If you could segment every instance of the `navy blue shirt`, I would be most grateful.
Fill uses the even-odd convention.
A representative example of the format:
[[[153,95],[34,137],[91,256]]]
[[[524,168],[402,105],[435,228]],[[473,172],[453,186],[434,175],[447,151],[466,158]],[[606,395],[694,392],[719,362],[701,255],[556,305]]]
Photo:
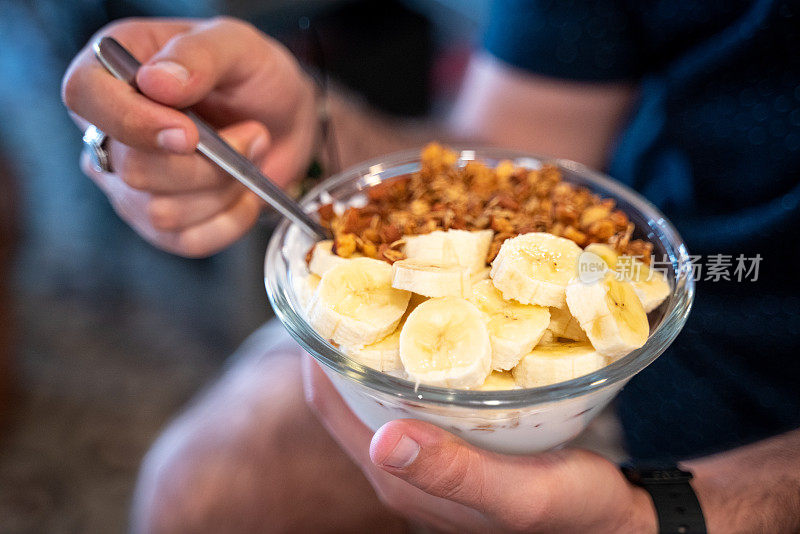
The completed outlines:
[[[683,459],[720,451],[800,427],[800,140],[800,2],[723,0],[566,0],[534,1],[502,0],[494,3],[483,46],[493,55],[513,66],[547,76],[590,82],[630,81],[642,88],[638,103],[614,150],[608,174],[640,191],[675,223],[692,255],[728,255],[761,256],[758,281],[706,281],[702,265],[694,308],[683,332],[665,354],[629,382],[620,395],[619,409],[628,449],[634,459],[662,460]]]

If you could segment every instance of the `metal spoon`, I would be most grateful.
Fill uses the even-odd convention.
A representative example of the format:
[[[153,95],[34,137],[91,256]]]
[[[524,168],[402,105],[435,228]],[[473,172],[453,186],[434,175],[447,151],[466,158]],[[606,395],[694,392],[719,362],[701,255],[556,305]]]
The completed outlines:
[[[190,110],[180,110],[191,119],[198,129],[199,135],[197,151],[259,196],[284,216],[290,219],[313,237],[320,239],[328,239],[332,236],[329,231],[311,217],[293,200],[288,196],[267,177],[249,160],[234,149],[217,134],[214,129]],[[103,37],[94,43],[93,47],[97,58],[114,77],[126,82],[138,90],[135,80],[137,72],[141,65],[131,53],[112,37]]]

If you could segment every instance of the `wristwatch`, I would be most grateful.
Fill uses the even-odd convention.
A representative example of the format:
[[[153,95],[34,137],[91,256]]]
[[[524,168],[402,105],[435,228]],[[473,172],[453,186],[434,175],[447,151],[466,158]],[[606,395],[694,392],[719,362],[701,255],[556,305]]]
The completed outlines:
[[[658,467],[648,466],[634,466],[630,464],[620,466],[624,476],[633,484],[646,490],[651,496],[656,510],[660,534],[707,534],[704,516],[699,502],[689,482],[693,477],[691,473],[680,469],[674,465]]]

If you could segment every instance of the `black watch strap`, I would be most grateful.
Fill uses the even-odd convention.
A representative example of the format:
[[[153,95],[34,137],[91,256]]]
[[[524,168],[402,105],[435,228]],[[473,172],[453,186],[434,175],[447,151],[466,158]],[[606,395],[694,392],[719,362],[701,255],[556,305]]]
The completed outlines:
[[[651,495],[657,514],[660,534],[707,534],[704,518],[700,504],[690,483],[692,476],[690,472],[681,470],[674,466],[667,468],[650,468],[626,466],[622,466],[623,473],[630,482],[645,489]]]

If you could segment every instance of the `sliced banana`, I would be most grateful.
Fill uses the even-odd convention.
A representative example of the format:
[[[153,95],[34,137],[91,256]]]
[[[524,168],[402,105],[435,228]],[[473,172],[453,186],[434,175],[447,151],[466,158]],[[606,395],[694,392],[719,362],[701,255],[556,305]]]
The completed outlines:
[[[389,372],[402,370],[403,366],[399,352],[399,339],[403,324],[402,321],[393,332],[384,338],[374,343],[361,347],[340,347],[345,354],[363,365],[382,372]]]
[[[482,280],[486,280],[490,279],[490,274],[491,268],[487,266],[477,271],[470,274],[470,279],[473,286]]]
[[[467,300],[451,297],[428,299],[410,313],[400,334],[400,356],[406,372],[412,380],[431,385],[456,388],[471,388],[481,385],[491,371],[491,347],[485,319],[476,306]]]
[[[407,317],[416,307],[429,299],[430,298],[423,295],[412,293],[409,302],[408,306],[402,320],[403,322]]]
[[[486,379],[483,384],[474,389],[476,390],[487,391],[508,390],[519,389],[511,372],[509,371],[492,371]]]
[[[470,294],[472,285],[468,271],[465,267],[456,265],[444,266],[439,266],[411,259],[396,261],[392,266],[392,287],[409,291],[432,298],[450,296],[465,297]]]
[[[614,273],[610,272],[603,279],[590,283],[585,283],[576,278],[569,283],[566,290],[566,297],[569,310],[578,321],[596,350],[603,355],[616,359],[644,345],[649,335],[649,325],[646,312],[629,282],[618,280]]]
[[[580,326],[579,322],[570,312],[566,305],[562,307],[550,307],[550,322],[548,329],[557,337],[564,338],[576,341],[584,341],[588,340],[587,336]]]
[[[522,387],[537,387],[556,383],[572,379],[593,372],[607,365],[607,359],[596,351],[588,342],[559,342],[551,344],[539,345],[528,354],[522,358],[520,362],[512,371],[516,384]]]
[[[472,302],[486,315],[492,351],[492,370],[508,370],[514,367],[524,355],[531,351],[540,340],[550,322],[550,314],[546,307],[521,304],[517,302],[505,300],[490,280],[484,280],[473,286]]]
[[[646,313],[653,311],[671,294],[671,285],[663,273],[655,269],[651,269],[641,261],[630,256],[620,256],[617,261],[616,270],[619,275],[630,282],[633,289],[643,306]]]
[[[394,331],[406,310],[411,293],[391,287],[392,268],[388,263],[368,258],[356,258],[340,264],[328,270],[322,277],[318,288],[308,305],[308,321],[318,333],[342,346],[354,347],[368,345],[385,337]]]
[[[537,346],[542,345],[557,343],[557,337],[551,330],[547,329],[543,334]]]
[[[504,299],[513,299],[524,304],[534,304],[545,306],[562,307],[565,302],[565,288],[570,279],[576,274],[578,258],[582,251],[573,241],[546,233],[535,232],[521,235],[507,240],[502,244],[499,252],[492,265],[491,275],[494,285],[502,292]]]
[[[405,244],[404,251],[407,258],[417,260],[430,265],[441,266],[458,265],[464,267],[471,273],[475,273],[486,267],[486,259],[493,235],[493,230],[470,231],[450,229],[446,231],[439,230],[426,234],[404,236]]]
[[[646,313],[653,311],[671,294],[671,285],[663,273],[657,270],[649,268],[645,263],[634,257],[625,255],[618,255],[612,247],[602,244],[591,244],[584,249],[598,255],[616,272],[619,278],[630,282]]]
[[[599,243],[593,243],[586,246],[584,250],[587,252],[592,252],[601,258],[612,270],[616,268],[617,259],[619,256],[615,249],[608,245]]]
[[[329,270],[337,265],[349,261],[349,258],[343,258],[333,253],[332,249],[333,245],[333,240],[325,240],[319,242],[314,246],[308,267],[310,272],[321,277]],[[355,252],[351,258],[361,257],[361,255]]]

